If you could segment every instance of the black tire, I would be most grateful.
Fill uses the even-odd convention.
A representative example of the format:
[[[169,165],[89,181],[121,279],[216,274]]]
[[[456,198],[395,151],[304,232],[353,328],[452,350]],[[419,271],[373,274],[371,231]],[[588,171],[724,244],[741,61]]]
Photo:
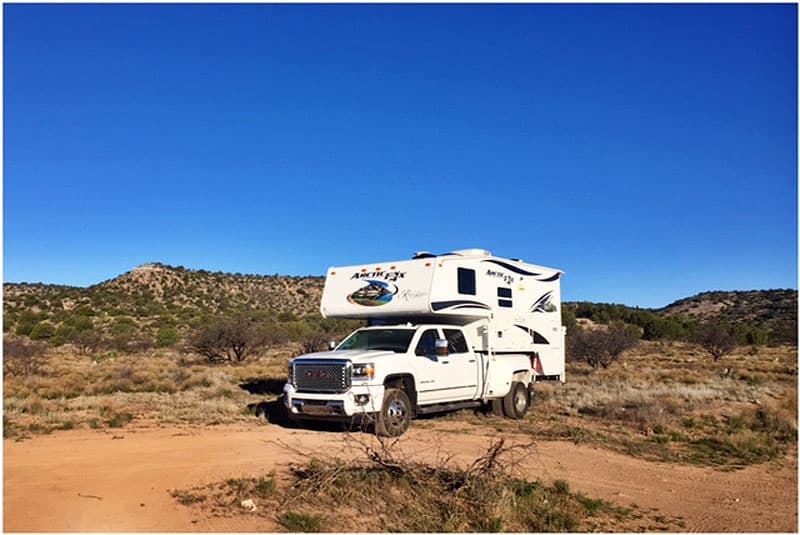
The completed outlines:
[[[500,417],[504,416],[503,402],[503,398],[497,398],[490,401],[490,406],[491,408],[490,413],[494,416]]]
[[[377,416],[375,427],[376,434],[380,436],[394,437],[402,435],[409,427],[412,416],[412,408],[410,400],[408,396],[403,390],[394,388],[387,388],[385,392],[381,409]]]
[[[510,391],[503,399],[503,407],[506,417],[513,419],[523,419],[527,413],[530,406],[530,399],[528,390],[522,382],[513,382]]]

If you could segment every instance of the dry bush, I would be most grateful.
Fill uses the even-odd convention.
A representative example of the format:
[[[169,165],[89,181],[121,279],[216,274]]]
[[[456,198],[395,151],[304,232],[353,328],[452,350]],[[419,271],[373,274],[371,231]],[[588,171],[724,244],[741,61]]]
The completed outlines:
[[[571,359],[587,362],[592,368],[602,367],[607,369],[624,352],[632,348],[637,344],[639,337],[638,329],[620,322],[613,322],[604,329],[577,329],[567,337],[567,351]]]
[[[110,346],[110,342],[99,331],[92,329],[87,329],[75,333],[69,341],[79,350],[80,354],[85,355],[93,353]]]
[[[254,319],[240,316],[232,318],[223,317],[217,318],[209,323],[194,330],[187,339],[187,348],[207,358],[210,363],[240,363],[261,349],[280,342],[279,335],[276,330],[268,328]]]
[[[3,342],[3,365],[4,375],[9,376],[25,376],[40,373],[46,361],[45,357],[47,350],[47,344],[43,342],[33,341],[29,341],[23,338],[12,338],[4,337]]]
[[[302,353],[305,354],[328,350],[328,344],[330,341],[330,336],[322,332],[313,332],[305,337],[302,343]]]
[[[313,458],[291,468],[291,480],[283,490],[267,482],[269,492],[259,500],[259,514],[272,517],[283,528],[301,531],[467,532],[493,531],[534,532],[597,530],[625,520],[630,511],[571,492],[565,481],[557,481],[550,485],[514,477],[513,468],[520,459],[533,451],[530,444],[509,446],[501,440],[492,444],[485,453],[463,468],[454,467],[449,460],[432,464],[398,457],[393,450],[397,442],[358,443],[365,455],[355,460]],[[257,494],[253,483],[270,479],[266,477],[224,482],[172,493],[180,503],[217,515],[241,511],[239,499]]]

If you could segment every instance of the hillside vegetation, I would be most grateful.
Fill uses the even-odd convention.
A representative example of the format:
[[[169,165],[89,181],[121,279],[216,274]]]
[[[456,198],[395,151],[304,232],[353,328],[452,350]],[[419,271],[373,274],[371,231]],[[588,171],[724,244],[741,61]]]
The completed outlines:
[[[767,332],[771,342],[797,343],[797,323],[798,295],[796,290],[780,289],[776,290],[744,291],[720,291],[704,292],[692,297],[679,300],[657,311],[661,315],[668,317],[683,316],[702,321],[723,317],[729,321],[753,326]]]
[[[703,322],[726,322],[734,326],[741,344],[758,345],[767,343],[772,345],[797,344],[797,290],[778,290],[707,292],[677,301],[661,309],[648,309],[615,304],[584,302],[564,303],[564,323],[569,326],[574,323],[576,318],[585,318],[597,323],[619,321],[638,326],[642,332],[642,338],[649,340],[692,340]]]
[[[288,340],[299,341],[323,324],[318,311],[324,281],[323,277],[235,274],[189,269],[154,263],[140,266],[118,277],[85,288],[43,284],[17,283],[4,284],[4,333],[48,342],[56,346],[69,342],[88,345],[99,343],[99,338],[119,350],[134,350],[153,346],[167,347],[183,340],[192,329],[218,317],[243,315],[261,322],[274,324],[272,328],[282,330]],[[588,302],[564,303],[564,323],[570,328],[578,317],[601,323],[619,320],[637,326],[646,340],[691,340],[701,321],[724,320],[736,325],[741,344],[797,344],[797,290],[768,290],[740,292],[708,292],[684,299],[658,310]],[[323,331],[343,331],[352,325],[332,327],[328,321]]]
[[[90,330],[116,342],[119,350],[130,346],[154,344],[166,346],[176,342],[192,327],[203,323],[214,317],[244,314],[251,317],[296,324],[288,327],[300,328],[296,323],[300,318],[319,319],[319,305],[324,279],[319,277],[305,277],[233,274],[168,266],[156,263],[143,265],[118,277],[86,288],[41,284],[4,284],[4,332],[47,341],[57,345],[72,340],[76,331]]]

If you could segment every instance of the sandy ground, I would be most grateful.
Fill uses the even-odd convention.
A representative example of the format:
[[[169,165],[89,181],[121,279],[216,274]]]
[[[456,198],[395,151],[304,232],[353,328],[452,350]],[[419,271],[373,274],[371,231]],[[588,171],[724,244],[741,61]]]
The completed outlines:
[[[350,455],[353,446],[343,433],[292,429],[272,425],[195,428],[124,429],[115,433],[85,430],[60,432],[19,442],[4,440],[4,531],[168,531],[276,531],[279,527],[263,518],[244,515],[231,518],[208,518],[198,510],[179,505],[169,492],[232,478],[262,475],[273,470],[280,475],[289,463],[303,460],[297,451]],[[797,531],[797,472],[796,451],[784,460],[732,472],[643,461],[601,449],[564,442],[538,442],[535,453],[521,467],[528,479],[565,479],[574,490],[623,505],[637,504],[641,507],[656,508],[662,515],[684,518],[687,531],[785,531]],[[486,449],[492,437],[448,432],[445,421],[435,429],[411,429],[400,441],[403,449],[429,458],[451,454],[464,465]]]

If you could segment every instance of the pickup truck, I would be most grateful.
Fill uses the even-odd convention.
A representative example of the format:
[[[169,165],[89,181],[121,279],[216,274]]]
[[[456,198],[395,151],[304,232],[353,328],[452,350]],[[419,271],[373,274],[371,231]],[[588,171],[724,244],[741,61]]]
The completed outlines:
[[[365,420],[373,422],[377,435],[398,436],[406,431],[412,419],[418,415],[484,405],[490,406],[493,413],[517,419],[524,417],[529,409],[533,393],[535,356],[527,354],[496,354],[486,351],[474,351],[462,326],[449,324],[406,324],[372,326],[356,330],[333,350],[303,355],[292,360],[289,365],[288,380],[284,388],[284,403],[291,420]]]

